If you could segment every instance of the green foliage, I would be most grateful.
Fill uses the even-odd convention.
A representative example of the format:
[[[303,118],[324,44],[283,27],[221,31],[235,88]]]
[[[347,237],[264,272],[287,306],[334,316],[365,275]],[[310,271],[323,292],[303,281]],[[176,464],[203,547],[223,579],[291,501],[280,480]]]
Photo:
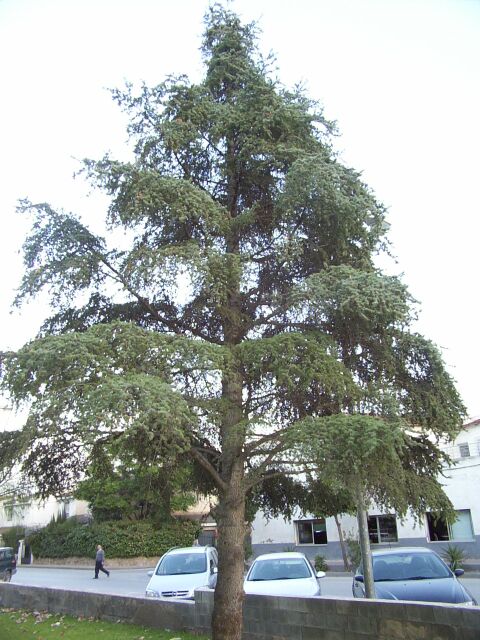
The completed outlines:
[[[283,553],[284,552],[292,552],[296,551],[296,549],[295,545],[287,545],[282,548]]]
[[[3,539],[3,545],[9,547],[16,549],[20,540],[25,538],[25,530],[23,527],[17,526],[6,529],[2,532],[1,536]]]
[[[443,559],[447,561],[452,571],[463,567],[463,564],[467,557],[465,551],[460,547],[456,545],[450,544],[447,547],[443,548],[441,554]]]
[[[17,458],[19,449],[21,449],[23,444],[21,431],[2,431],[0,434],[0,485],[7,482],[10,478],[13,465],[12,462]],[[1,356],[0,358],[0,372],[1,370]]]
[[[265,518],[282,517],[291,520],[297,507],[303,507],[306,493],[304,484],[297,479],[283,474],[282,470],[273,470],[265,474],[261,483],[253,487],[247,495],[246,516],[247,521],[252,522],[257,512],[261,510]]]
[[[169,522],[159,526],[147,521],[135,522],[125,522],[121,521],[81,524],[72,519],[59,523],[53,523],[44,528],[29,535],[28,541],[35,557],[43,558],[94,557],[97,544],[102,545],[108,558],[128,558],[141,556],[152,557],[160,556],[173,546],[191,546],[198,532],[198,525],[190,521],[177,521]]]
[[[52,514],[50,521],[47,527],[50,527],[55,528],[56,525],[59,524],[63,523],[67,521],[67,519],[66,510],[64,506],[57,514]]]
[[[297,446],[303,457],[312,460],[317,467],[320,480],[346,491],[345,497],[354,496],[360,486],[366,505],[370,500],[387,509],[392,508],[400,515],[404,515],[409,509],[414,517],[422,517],[427,507],[439,511],[448,520],[454,519],[453,507],[445,494],[437,477],[441,471],[443,461],[447,457],[424,435],[408,434],[403,421],[396,417],[387,417],[353,414],[344,414],[317,418],[306,418],[297,433]]]
[[[104,448],[87,470],[87,477],[80,482],[74,494],[76,498],[87,501],[95,521],[153,519],[160,522],[170,519],[172,511],[185,510],[195,502],[195,495],[191,490],[191,474],[186,464],[173,466],[167,463],[156,467],[144,463],[136,464],[132,462],[120,464]]]
[[[4,379],[14,394],[18,392],[18,400],[28,397],[35,399],[24,430],[26,440],[31,439],[32,447],[25,455],[25,468],[41,489],[41,495],[73,489],[90,455],[92,459],[107,444],[114,446],[118,455],[128,456],[134,451],[142,462],[146,458],[150,464],[157,461],[173,460],[190,445],[186,428],[198,420],[180,393],[171,388],[166,379],[165,368],[169,359],[175,368],[184,356],[182,374],[189,370],[188,358],[194,371],[208,366],[215,351],[207,345],[188,346],[182,337],[174,339],[129,325],[118,323],[114,325],[98,325],[83,333],[48,337],[35,341],[8,358],[9,370]],[[71,429],[81,437],[85,446],[81,449],[67,445]],[[91,437],[92,424],[96,428],[95,437]],[[122,370],[126,371],[124,376],[118,374]]]
[[[308,481],[306,489],[304,493],[304,511],[308,512],[317,517],[323,517],[325,518],[338,515],[355,513],[356,509],[355,501],[351,492],[345,486],[341,484],[339,479],[327,481],[321,478],[314,478],[310,473],[307,477]]]
[[[325,572],[329,570],[329,567],[324,556],[320,554],[317,554],[314,559],[314,564],[316,571],[325,571]]]
[[[4,358],[3,386],[17,403],[29,402],[31,410],[16,454],[43,496],[73,489],[102,445],[121,461],[133,449],[136,463],[157,467],[190,453],[202,471],[209,474],[221,494],[230,481],[233,461],[241,456],[247,478],[245,492],[288,459],[303,418],[350,414],[378,415],[406,427],[419,425],[451,438],[461,422],[463,407],[437,351],[428,341],[407,331],[413,315],[411,298],[400,278],[384,275],[374,267],[374,254],[386,248],[385,210],[355,171],[342,165],[330,145],[334,126],[324,118],[321,107],[298,89],[289,92],[271,75],[269,63],[258,53],[255,25],[242,25],[237,15],[216,5],[208,11],[202,48],[206,74],[196,85],[182,75],[136,93],[131,85],[112,94],[130,118],[129,134],[134,145],[132,162],[120,162],[108,157],[84,161],[84,176],[111,198],[105,221],[111,229],[128,232],[132,243],[119,252],[107,237],[96,236],[74,215],[56,211],[48,204],[21,203],[20,210],[33,216],[32,229],[24,244],[25,273],[16,299],[18,304],[47,288],[57,311],[44,325],[43,336]],[[180,274],[188,283],[179,296]],[[410,479],[409,500],[417,488]],[[71,447],[72,438],[82,446]]]
[[[251,540],[251,536],[247,534],[245,537],[244,542],[244,553],[245,561],[247,561],[251,558],[253,554],[253,550]]]
[[[348,558],[350,565],[351,570],[355,571],[361,562],[361,551],[360,544],[357,537],[350,533],[345,537],[345,542],[347,546],[347,552]]]

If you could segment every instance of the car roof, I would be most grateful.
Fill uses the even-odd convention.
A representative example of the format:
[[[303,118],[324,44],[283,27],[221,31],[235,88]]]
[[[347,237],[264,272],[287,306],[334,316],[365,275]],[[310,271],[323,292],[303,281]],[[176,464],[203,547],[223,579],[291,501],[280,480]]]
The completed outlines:
[[[190,547],[174,548],[165,553],[172,554],[181,554],[188,553],[205,554],[208,549],[214,549],[213,547],[205,546],[194,546]]]
[[[408,554],[408,555],[420,553],[436,553],[432,550],[424,547],[399,547],[395,548],[380,549],[372,551],[372,556],[376,557],[389,555]]]
[[[279,552],[275,553],[264,554],[260,555],[255,558],[255,561],[260,560],[269,560],[288,559],[292,559],[297,558],[306,559],[305,555],[300,552]]]

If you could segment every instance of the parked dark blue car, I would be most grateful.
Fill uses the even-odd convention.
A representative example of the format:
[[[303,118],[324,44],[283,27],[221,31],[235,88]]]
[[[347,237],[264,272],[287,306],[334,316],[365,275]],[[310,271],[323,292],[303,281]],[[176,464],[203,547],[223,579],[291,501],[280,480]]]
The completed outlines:
[[[12,575],[16,573],[16,557],[13,548],[9,547],[0,547],[0,581],[8,582],[12,579]]]
[[[478,604],[473,597],[457,578],[465,572],[461,569],[457,569],[454,573],[437,554],[427,548],[401,548],[374,551],[372,555],[376,597],[380,599],[451,603],[470,606]],[[353,580],[352,590],[355,597],[365,597],[364,581],[361,567],[359,567]]]

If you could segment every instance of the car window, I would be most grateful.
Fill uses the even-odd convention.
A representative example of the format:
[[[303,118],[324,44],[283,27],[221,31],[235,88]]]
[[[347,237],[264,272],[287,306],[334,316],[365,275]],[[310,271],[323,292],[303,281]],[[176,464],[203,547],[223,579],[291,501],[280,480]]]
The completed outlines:
[[[305,560],[301,558],[293,559],[275,559],[255,561],[249,574],[247,580],[250,581],[273,580],[300,579],[312,577],[312,574]]]
[[[177,575],[202,573],[206,572],[207,568],[206,554],[194,553],[186,553],[184,554],[173,554],[164,556],[157,569],[156,575]]]
[[[450,577],[451,573],[443,562],[435,555],[431,553],[417,553],[411,554],[398,552],[398,554],[390,554],[373,558],[373,573],[375,581],[387,581],[421,579],[423,578],[436,579]],[[358,570],[362,573],[361,566]]]
[[[407,579],[431,578],[433,579],[450,577],[451,573],[444,563],[439,558],[433,554],[415,554],[411,559],[406,569],[407,573]]]

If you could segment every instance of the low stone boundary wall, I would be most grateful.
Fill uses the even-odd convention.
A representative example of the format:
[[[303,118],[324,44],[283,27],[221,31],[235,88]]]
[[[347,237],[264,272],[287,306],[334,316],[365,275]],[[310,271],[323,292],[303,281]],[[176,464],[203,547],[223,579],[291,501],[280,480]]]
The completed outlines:
[[[35,558],[33,563],[29,567],[42,567],[40,568],[50,567],[86,568],[91,569],[95,565],[95,560],[91,558],[80,557],[58,558]],[[124,558],[108,558],[106,562],[106,566],[112,568],[154,568],[158,561],[159,557],[142,557]]]
[[[141,597],[133,597],[56,589],[19,585],[11,583],[0,583],[0,607],[23,609],[31,611],[48,611],[52,613],[68,614],[77,617],[95,618],[117,622],[118,621],[158,628],[165,628],[178,631],[196,631],[195,605],[193,601],[174,602],[164,601],[158,601]]]
[[[245,599],[243,640],[480,640],[480,607],[466,607],[443,604],[412,603],[376,600],[320,598],[302,598],[247,595]],[[147,626],[209,634],[214,592],[204,589],[197,590],[195,602],[172,602],[130,597],[16,585],[0,583],[0,606],[33,610],[40,610],[115,621],[119,620]]]

